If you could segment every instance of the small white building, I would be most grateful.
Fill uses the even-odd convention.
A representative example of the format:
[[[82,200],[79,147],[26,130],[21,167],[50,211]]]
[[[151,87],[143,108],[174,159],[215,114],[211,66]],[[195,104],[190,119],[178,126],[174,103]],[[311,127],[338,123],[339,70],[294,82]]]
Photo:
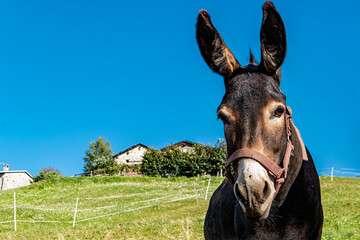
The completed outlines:
[[[162,151],[167,150],[169,148],[173,147],[177,148],[181,151],[185,153],[194,153],[194,145],[196,145],[196,143],[189,141],[186,140],[179,142],[168,146],[160,150]]]
[[[7,190],[16,188],[30,185],[33,181],[33,179],[32,175],[25,170],[21,170],[9,171],[9,166],[5,163],[4,166],[3,171],[0,171],[0,190]]]
[[[141,164],[145,153],[145,152],[150,148],[140,143],[138,144],[133,146],[121,152],[114,156],[114,160],[118,163],[116,164],[123,164],[134,165]]]
[[[143,160],[143,157],[146,152],[149,148],[149,147],[140,143],[139,143],[123,151],[122,151],[113,157],[117,164],[123,164],[134,165],[141,164]],[[196,143],[189,141],[184,140],[184,141],[179,142],[166,147],[159,151],[163,151],[169,148],[174,147],[175,147],[186,153],[194,153],[194,145],[196,145]]]

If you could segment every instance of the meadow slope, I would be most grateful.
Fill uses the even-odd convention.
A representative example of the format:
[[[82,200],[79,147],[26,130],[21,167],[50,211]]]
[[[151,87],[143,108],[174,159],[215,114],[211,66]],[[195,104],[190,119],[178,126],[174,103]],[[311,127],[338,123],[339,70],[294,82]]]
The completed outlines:
[[[204,177],[196,178],[109,177],[83,177],[79,178],[62,178],[33,184],[29,187],[0,192],[0,239],[158,239],[203,239],[203,222],[211,194],[220,183],[222,179],[218,178],[211,178],[209,198],[204,200],[209,178]],[[323,239],[360,239],[360,178],[335,178],[331,182],[329,177],[321,177],[322,199],[325,217],[323,233]],[[17,231],[14,231],[14,191],[16,200],[16,220]],[[198,204],[196,200],[196,194],[198,198]],[[76,219],[74,227],[74,216]]]

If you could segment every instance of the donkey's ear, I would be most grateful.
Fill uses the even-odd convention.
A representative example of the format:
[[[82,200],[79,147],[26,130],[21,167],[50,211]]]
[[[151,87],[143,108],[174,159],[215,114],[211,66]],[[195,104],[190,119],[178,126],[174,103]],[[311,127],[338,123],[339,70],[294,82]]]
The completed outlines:
[[[240,67],[240,65],[234,56],[225,44],[222,38],[216,29],[212,24],[209,14],[205,10],[201,10],[198,16],[196,28],[196,36],[199,47],[202,55],[205,61],[208,65],[213,71],[218,73],[225,77],[230,76],[234,71]]]
[[[285,27],[283,22],[280,16],[272,2],[266,1],[263,6],[263,17],[261,29],[260,33],[261,49],[261,62],[260,64],[269,75],[274,75],[280,77],[277,73],[281,72],[280,67],[283,62],[285,58],[286,52],[286,36]]]

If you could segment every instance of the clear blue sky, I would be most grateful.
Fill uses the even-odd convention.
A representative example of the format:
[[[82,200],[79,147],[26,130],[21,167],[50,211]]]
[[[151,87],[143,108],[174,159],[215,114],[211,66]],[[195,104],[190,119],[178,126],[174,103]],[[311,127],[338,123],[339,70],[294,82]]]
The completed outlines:
[[[215,25],[241,64],[246,65],[250,47],[258,60],[260,55],[259,33],[262,16],[261,8],[264,1],[159,1],[67,1],[20,1],[0,1],[0,162],[9,163],[12,170],[26,169],[35,176],[42,167],[53,166],[68,176],[82,171],[84,153],[90,142],[102,136],[109,140],[115,153],[140,142],[158,149],[176,141],[186,140],[214,145],[219,138],[223,138],[223,126],[216,116],[216,110],[224,93],[223,79],[210,71],[202,59],[195,40],[195,24],[199,9],[207,9]],[[359,56],[360,20],[359,15],[360,3],[356,1],[284,1],[273,1],[283,19],[287,30],[288,50],[286,60],[282,67],[283,76],[282,87],[294,112],[294,120],[313,156],[318,170],[332,167],[360,169],[359,135],[360,131]]]

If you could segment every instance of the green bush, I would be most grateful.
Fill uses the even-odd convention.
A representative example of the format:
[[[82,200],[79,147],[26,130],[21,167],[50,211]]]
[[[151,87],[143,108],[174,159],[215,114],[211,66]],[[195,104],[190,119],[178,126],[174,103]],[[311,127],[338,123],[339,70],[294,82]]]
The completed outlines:
[[[46,167],[48,168],[43,168],[34,179],[34,182],[38,182],[44,180],[49,180],[56,179],[62,176],[62,175],[59,170],[58,170],[53,167]]]
[[[138,164],[136,165],[120,164],[119,167],[119,171],[122,172],[134,172],[139,173],[140,171],[141,165]]]
[[[150,149],[149,148],[145,154],[144,154],[142,163],[141,167],[141,171],[144,175],[151,176],[160,176],[162,171],[161,166],[162,166],[164,161],[162,152],[159,151],[153,148]]]
[[[104,161],[101,167],[96,168],[98,169],[92,170],[92,173],[96,175],[96,174],[100,174],[113,175],[118,174],[120,172],[121,168],[115,161],[116,160],[110,159],[111,160]]]
[[[226,146],[224,141],[219,141],[215,147],[211,147],[198,144],[194,146],[193,152],[189,153],[183,152],[178,148],[175,147],[169,148],[163,151],[159,151],[155,149],[150,149],[145,153],[141,167],[141,171],[144,175],[151,176],[185,176],[189,177],[201,175],[216,175],[224,166],[226,159]]]

